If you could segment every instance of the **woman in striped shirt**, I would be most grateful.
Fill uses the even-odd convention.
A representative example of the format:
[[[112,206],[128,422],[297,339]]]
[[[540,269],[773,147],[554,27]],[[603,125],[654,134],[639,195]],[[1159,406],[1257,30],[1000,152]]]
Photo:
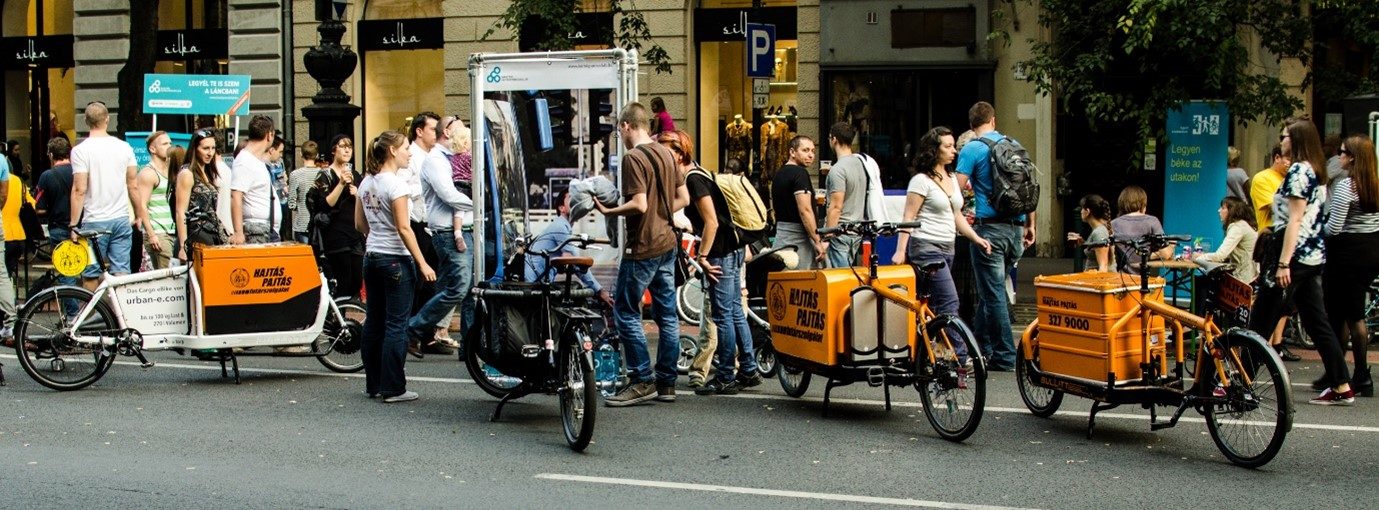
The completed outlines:
[[[1353,389],[1362,396],[1373,397],[1373,384],[1366,358],[1369,334],[1365,324],[1366,293],[1379,274],[1379,178],[1376,174],[1376,156],[1374,144],[1365,136],[1353,136],[1344,141],[1340,149],[1340,162],[1350,175],[1336,183],[1329,204],[1330,217],[1326,226],[1328,256],[1324,274],[1324,294],[1327,312],[1333,328],[1343,345],[1349,339],[1355,365],[1351,383]]]

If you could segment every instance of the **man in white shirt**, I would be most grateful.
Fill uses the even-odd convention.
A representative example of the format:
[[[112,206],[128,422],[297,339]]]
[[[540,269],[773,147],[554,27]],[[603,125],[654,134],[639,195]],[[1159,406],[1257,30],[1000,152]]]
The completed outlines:
[[[273,180],[265,161],[269,150],[276,135],[273,121],[265,115],[259,114],[250,119],[248,130],[248,140],[233,161],[231,172],[231,216],[235,231],[230,240],[232,244],[261,244],[279,241],[277,229],[279,205],[278,196],[273,187]]]
[[[439,258],[433,244],[432,237],[433,233],[427,227],[427,210],[422,188],[423,166],[443,136],[438,132],[440,117],[431,111],[423,111],[414,116],[410,124],[408,135],[410,143],[409,150],[411,156],[408,167],[399,169],[397,175],[407,183],[412,203],[409,212],[411,225],[424,260],[432,267],[439,267]],[[418,357],[424,354],[452,355],[453,351],[438,342],[413,342],[408,353]],[[413,313],[419,313],[423,305],[435,295],[437,287],[435,283],[424,281],[415,294]]]
[[[77,229],[101,231],[102,235],[94,240],[98,251],[109,265],[109,272],[114,275],[128,274],[131,270],[130,259],[133,235],[130,213],[131,204],[137,202],[138,190],[136,181],[137,165],[131,145],[108,134],[109,111],[104,103],[98,101],[86,105],[85,121],[90,130],[88,138],[72,149],[73,183],[70,202],[71,212],[70,223],[72,240],[79,239]],[[94,291],[101,272],[100,261],[93,261],[83,273],[83,285]]]
[[[467,151],[470,132],[458,118],[448,115],[444,120],[439,141],[428,155],[422,167],[421,184],[427,208],[427,222],[432,235],[432,244],[439,260],[436,292],[409,322],[409,334],[421,342],[429,344],[433,340],[429,335],[434,327],[438,340],[443,328],[448,328],[452,312],[467,296],[472,286],[473,253],[468,250],[473,244],[473,203],[470,197],[458,191],[454,185],[451,158],[457,148]],[[467,307],[462,317],[462,328],[466,330],[471,326],[472,310]]]

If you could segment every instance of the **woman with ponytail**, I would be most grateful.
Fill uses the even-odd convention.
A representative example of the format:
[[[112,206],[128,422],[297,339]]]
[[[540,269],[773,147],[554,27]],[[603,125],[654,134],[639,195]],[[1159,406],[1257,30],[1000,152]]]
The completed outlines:
[[[1079,203],[1080,216],[1083,222],[1087,223],[1091,229],[1088,238],[1084,241],[1079,233],[1071,232],[1067,234],[1067,240],[1083,244],[1088,270],[1104,271],[1113,271],[1115,266],[1114,250],[1111,244],[1111,233],[1110,229],[1111,213],[1111,205],[1104,199],[1095,193],[1083,197]]]
[[[384,403],[406,402],[418,399],[418,393],[406,389],[404,366],[408,341],[407,324],[411,310],[418,273],[424,281],[435,281],[436,274],[423,258],[409,220],[410,187],[397,173],[398,169],[407,167],[411,159],[406,137],[395,131],[386,131],[370,143],[366,155],[366,175],[359,186],[354,211],[354,227],[365,236],[365,255],[363,267],[364,287],[368,295],[367,316],[363,325],[362,356],[366,373],[366,395],[370,398],[381,398]]]

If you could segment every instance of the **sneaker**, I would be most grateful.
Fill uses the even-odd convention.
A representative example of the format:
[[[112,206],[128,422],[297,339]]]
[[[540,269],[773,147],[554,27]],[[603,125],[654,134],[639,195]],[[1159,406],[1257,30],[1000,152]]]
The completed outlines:
[[[658,384],[656,387],[657,392],[656,401],[669,403],[676,401],[676,394],[674,385],[662,385]]]
[[[380,396],[379,395],[378,393],[371,393],[366,390],[361,390],[361,393],[370,399],[376,399]]]
[[[419,397],[418,393],[411,391],[404,391],[403,393],[383,398],[382,402],[387,403],[397,403],[413,401],[418,399]]]
[[[623,407],[630,406],[651,400],[658,395],[654,384],[650,382],[640,382],[631,384],[625,387],[614,395],[605,399],[605,405],[609,407]]]
[[[1302,358],[1294,353],[1289,349],[1287,347],[1280,344],[1276,349],[1282,361],[1293,362],[1301,361]]]
[[[701,388],[695,390],[695,394],[704,396],[711,395],[731,395],[739,393],[741,386],[737,380],[725,382],[718,379],[714,379]]]
[[[455,350],[439,342],[440,341],[433,341],[426,344],[422,347],[421,352],[424,354],[429,354],[447,356],[453,356],[456,352]]]
[[[302,354],[311,353],[310,348],[306,346],[291,346],[287,347],[274,347],[275,353],[282,354]]]
[[[1313,399],[1309,400],[1310,404],[1331,406],[1334,405],[1348,406],[1354,404],[1354,390],[1348,390],[1343,393],[1339,393],[1330,388],[1323,391],[1319,396]]]
[[[752,371],[748,374],[742,374],[740,373],[736,380],[737,383],[740,388],[749,388],[761,385],[763,380],[760,374],[756,371]]]
[[[695,389],[703,387],[705,383],[704,379],[699,377],[691,376],[689,380],[688,387],[691,389]]]

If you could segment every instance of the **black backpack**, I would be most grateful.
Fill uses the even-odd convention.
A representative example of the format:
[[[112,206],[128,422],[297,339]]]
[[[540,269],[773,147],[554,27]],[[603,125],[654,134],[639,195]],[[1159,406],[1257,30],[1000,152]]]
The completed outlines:
[[[1038,169],[1030,158],[1025,148],[1011,138],[1005,137],[999,141],[992,141],[983,137],[975,138],[989,147],[993,184],[991,205],[999,216],[1017,216],[1034,211],[1038,205],[1040,187],[1037,179]]]

